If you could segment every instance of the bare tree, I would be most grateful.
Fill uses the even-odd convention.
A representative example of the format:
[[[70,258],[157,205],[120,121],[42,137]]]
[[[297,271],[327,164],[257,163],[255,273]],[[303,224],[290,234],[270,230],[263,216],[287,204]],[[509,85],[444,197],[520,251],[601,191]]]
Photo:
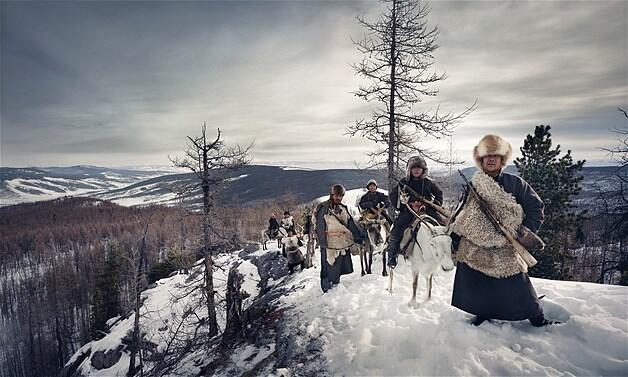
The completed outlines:
[[[146,253],[146,239],[152,214],[145,223],[143,234],[139,244],[139,255],[137,259],[133,252],[131,263],[134,268],[135,276],[133,287],[135,296],[134,303],[134,324],[133,328],[131,352],[127,376],[132,376],[136,374],[136,368],[140,369],[140,376],[143,376],[143,363],[142,354],[140,348],[141,344],[140,323],[140,313],[143,302],[141,298],[141,292],[144,290],[146,281],[145,275]],[[138,351],[140,351],[139,363],[137,368],[135,364]]]
[[[188,137],[188,148],[185,153],[185,157],[172,159],[175,166],[188,169],[195,173],[199,180],[202,189],[203,207],[203,219],[202,223],[203,241],[203,250],[205,270],[205,291],[208,316],[209,336],[212,337],[218,334],[218,325],[216,316],[215,293],[213,285],[213,263],[210,233],[218,234],[212,225],[212,213],[215,197],[227,179],[230,173],[242,167],[250,162],[248,155],[252,148],[252,144],[244,148],[238,145],[231,147],[227,146],[221,138],[221,132],[218,128],[216,138],[208,141],[206,135],[206,125],[204,122],[201,135],[197,137]]]
[[[244,327],[244,319],[242,308],[242,301],[243,301],[241,289],[241,285],[243,278],[239,273],[237,267],[232,267],[229,271],[227,284],[226,301],[226,323],[222,341],[225,344],[238,337]]]
[[[622,108],[618,108],[618,111],[622,113],[627,120],[626,127],[622,128],[615,129],[614,131],[617,136],[618,143],[615,147],[611,148],[603,148],[608,152],[609,152],[614,159],[621,165],[621,169],[628,167],[628,112]]]
[[[354,94],[368,102],[375,102],[379,104],[369,119],[360,119],[346,129],[350,136],[359,135],[383,147],[368,154],[371,161],[371,168],[384,166],[383,157],[388,171],[388,187],[392,189],[395,176],[410,155],[417,154],[437,162],[449,162],[439,153],[417,142],[429,137],[438,138],[450,135],[455,124],[475,109],[475,103],[460,114],[447,113],[441,114],[438,107],[434,110],[417,111],[416,106],[426,97],[437,96],[438,90],[431,87],[445,78],[445,74],[430,73],[434,62],[433,52],[439,47],[436,43],[438,32],[437,27],[428,27],[427,20],[430,10],[426,3],[418,0],[381,0],[385,4],[385,10],[378,21],[370,23],[361,17],[356,18],[365,30],[363,39],[353,42],[365,56],[361,62],[353,65],[357,73],[369,81],[369,86],[361,86]]]

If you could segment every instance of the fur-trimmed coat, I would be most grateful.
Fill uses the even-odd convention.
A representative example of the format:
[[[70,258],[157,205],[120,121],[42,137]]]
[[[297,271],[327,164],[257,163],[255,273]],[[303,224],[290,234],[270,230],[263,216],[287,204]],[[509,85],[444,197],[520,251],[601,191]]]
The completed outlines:
[[[360,243],[363,235],[360,230],[349,213],[348,207],[343,204],[335,205],[330,199],[319,204],[314,213],[314,217],[316,220],[316,232],[318,241],[320,248],[327,250],[327,260],[330,265],[333,265],[337,256],[346,254],[350,246],[355,242]],[[340,244],[346,245],[346,247],[338,248]],[[339,217],[344,225],[337,220]]]
[[[461,210],[455,216],[450,226],[450,230],[462,237],[456,256],[457,260],[465,263],[472,268],[494,278],[503,278],[515,275],[522,272],[527,272],[527,265],[514,251],[512,247],[505,237],[498,232],[483,213],[473,195],[467,194]],[[491,177],[479,170],[472,178],[472,182],[479,194],[487,203],[493,213],[511,233],[515,234],[520,225],[525,225],[534,232],[538,231],[543,219],[543,202],[529,185],[519,177],[503,172],[495,178]]]

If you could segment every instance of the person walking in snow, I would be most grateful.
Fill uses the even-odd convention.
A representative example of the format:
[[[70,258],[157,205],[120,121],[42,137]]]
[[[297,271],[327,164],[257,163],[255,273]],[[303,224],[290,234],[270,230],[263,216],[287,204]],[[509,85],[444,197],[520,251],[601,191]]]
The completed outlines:
[[[388,196],[382,192],[377,191],[378,186],[376,180],[372,179],[367,182],[366,187],[368,191],[361,197],[359,202],[359,206],[362,211],[374,209],[388,208],[390,205],[390,201]],[[381,213],[384,217],[390,226],[393,222],[386,212],[387,211],[382,211]]]
[[[460,202],[450,222],[450,229],[457,265],[452,298],[452,305],[464,311],[476,315],[471,324],[479,325],[488,319],[512,320],[528,320],[535,326],[543,326],[555,323],[545,318],[534,288],[527,273],[527,265],[515,252],[512,246],[501,233],[499,233],[481,210],[476,198],[468,192],[470,188],[466,187]],[[479,195],[502,224],[513,233],[521,229],[522,224],[534,233],[538,232],[544,218],[544,204],[530,185],[521,178],[503,171],[512,154],[512,145],[497,135],[485,135],[472,152],[478,169],[470,181]]]
[[[344,187],[338,183],[331,187],[329,199],[319,204],[314,212],[317,238],[321,253],[321,270],[320,274],[322,291],[326,292],[335,284],[339,283],[341,275],[353,273],[353,269],[350,248],[354,243],[361,243],[363,238],[361,233],[350,214],[347,206],[341,203],[345,193]]]
[[[425,208],[426,213],[435,219],[440,218],[435,209],[428,205],[427,206],[409,190],[403,190],[406,185],[424,198],[433,202],[438,205],[442,205],[443,199],[443,195],[442,191],[434,181],[427,177],[428,169],[426,161],[418,155],[409,159],[407,164],[406,175],[392,191],[390,195],[391,201],[400,212],[393,224],[388,246],[388,267],[395,268],[397,264],[397,257],[404,231],[411,224],[414,219],[414,215],[401,201],[400,191],[404,191],[408,196],[408,204],[417,213]]]
[[[295,233],[293,229],[288,229],[288,236],[283,238],[281,242],[284,246],[287,258],[287,262],[290,274],[292,274],[297,266],[301,265],[301,270],[305,269],[305,261],[299,247],[303,245],[302,241],[298,237]]]

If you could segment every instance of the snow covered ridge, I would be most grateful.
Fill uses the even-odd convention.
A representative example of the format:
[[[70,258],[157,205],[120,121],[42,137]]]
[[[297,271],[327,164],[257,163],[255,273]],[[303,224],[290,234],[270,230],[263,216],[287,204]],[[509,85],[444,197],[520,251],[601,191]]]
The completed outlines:
[[[285,274],[284,260],[270,244],[270,251],[251,250],[216,258],[225,270],[217,270],[214,277],[219,297],[223,295],[228,266],[240,263],[240,272],[246,276],[243,288],[250,296],[244,303],[249,324],[241,339],[220,348],[213,341],[186,352],[166,376],[189,376],[204,375],[227,376],[247,374],[256,376],[383,375],[475,376],[481,375],[536,376],[628,375],[628,287],[532,279],[538,294],[547,296],[540,301],[547,317],[564,323],[536,329],[527,321],[514,322],[492,321],[475,328],[469,322],[471,316],[450,305],[454,271],[435,276],[432,299],[413,310],[406,304],[411,295],[411,273],[409,264],[402,261],[395,271],[394,295],[385,290],[388,280],[378,275],[360,276],[359,271],[342,277],[341,283],[325,295],[320,291],[318,266],[292,275]],[[178,321],[178,314],[191,298],[172,301],[192,278],[187,275],[177,275],[158,282],[156,287],[144,292],[146,299],[141,325],[146,338],[158,350],[165,349]],[[123,340],[132,328],[132,317],[116,323],[108,336],[79,350],[68,365],[90,352],[77,368],[75,376],[124,376],[128,368],[128,352]],[[96,352],[101,355],[119,353],[118,361],[107,368],[96,370],[93,359]],[[419,295],[425,292],[424,282],[420,278]],[[355,267],[360,263],[356,256],[353,261]],[[381,263],[380,256],[376,256],[376,264]],[[224,319],[220,319],[220,327],[224,328]],[[206,315],[200,310],[195,315]]]
[[[111,201],[124,206],[149,205],[153,204],[168,205],[176,205],[176,189],[182,185],[195,185],[193,174],[174,169],[156,170],[156,167],[136,167],[148,170],[112,169],[89,166],[73,166],[71,167],[37,168],[0,168],[0,206],[51,199],[63,196],[88,196]],[[288,194],[295,195],[300,202],[308,202],[327,192],[332,184],[341,183],[348,188],[363,187],[370,178],[378,179],[382,188],[387,184],[382,170],[341,169],[333,165],[327,170],[301,168],[296,161],[291,164],[286,163],[281,166],[250,165],[245,167],[229,180],[227,190],[233,199],[240,200],[247,205],[255,205],[260,202],[276,199]],[[613,174],[615,167],[585,167],[583,173],[585,177],[582,194],[578,198],[582,200],[590,200],[597,195],[597,189],[610,189],[618,185]],[[456,200],[461,179],[454,171],[451,184],[445,172],[436,172],[432,169],[433,175],[443,188],[451,186],[452,194],[445,197],[446,201]],[[467,176],[471,176],[475,168],[467,168],[463,170]],[[507,171],[512,173],[517,171],[512,167],[508,167]]]
[[[120,188],[152,177],[164,175],[164,171],[145,171],[118,169],[111,169],[80,165],[67,167],[31,168],[0,168],[0,206],[56,199],[65,196],[92,196],[98,193]]]

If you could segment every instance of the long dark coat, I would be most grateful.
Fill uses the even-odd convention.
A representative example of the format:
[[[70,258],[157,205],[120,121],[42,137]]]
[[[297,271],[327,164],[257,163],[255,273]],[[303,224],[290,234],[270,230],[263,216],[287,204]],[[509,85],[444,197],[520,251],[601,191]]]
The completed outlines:
[[[321,289],[325,292],[334,284],[338,284],[340,280],[341,275],[349,274],[354,271],[350,252],[348,249],[344,255],[338,255],[335,260],[334,264],[330,265],[327,260],[327,240],[326,236],[327,226],[324,216],[336,207],[330,199],[320,204],[316,209],[315,215],[316,221],[316,232],[321,254],[321,271],[320,275],[321,281]],[[348,220],[347,227],[352,233],[354,240],[359,243],[362,237],[361,232],[353,220],[349,215]],[[343,204],[339,204],[349,213],[348,208]]]
[[[363,210],[374,208],[379,204],[382,203],[384,208],[388,208],[390,205],[390,201],[387,195],[382,192],[377,191],[373,192],[367,191],[361,198],[359,202],[359,207]]]
[[[437,205],[442,205],[443,199],[443,192],[431,179],[424,177],[410,179],[406,178],[401,178],[401,182],[408,185],[413,190],[425,198],[434,201]],[[390,194],[390,202],[401,212],[407,211],[407,207],[401,203],[399,195],[400,185],[398,184],[392,191]],[[426,208],[427,214],[434,218],[439,218],[436,211],[429,204]],[[409,194],[409,203],[417,201],[414,194]]]
[[[466,264],[459,262],[457,266],[452,297],[452,305],[466,312],[488,319],[513,320],[522,320],[537,317],[543,313],[536,293],[527,273],[521,273],[505,278],[496,278],[488,276],[470,267]],[[544,204],[529,184],[519,177],[503,172],[495,179],[506,192],[511,193],[522,207],[524,212],[523,224],[536,233],[544,220]]]

